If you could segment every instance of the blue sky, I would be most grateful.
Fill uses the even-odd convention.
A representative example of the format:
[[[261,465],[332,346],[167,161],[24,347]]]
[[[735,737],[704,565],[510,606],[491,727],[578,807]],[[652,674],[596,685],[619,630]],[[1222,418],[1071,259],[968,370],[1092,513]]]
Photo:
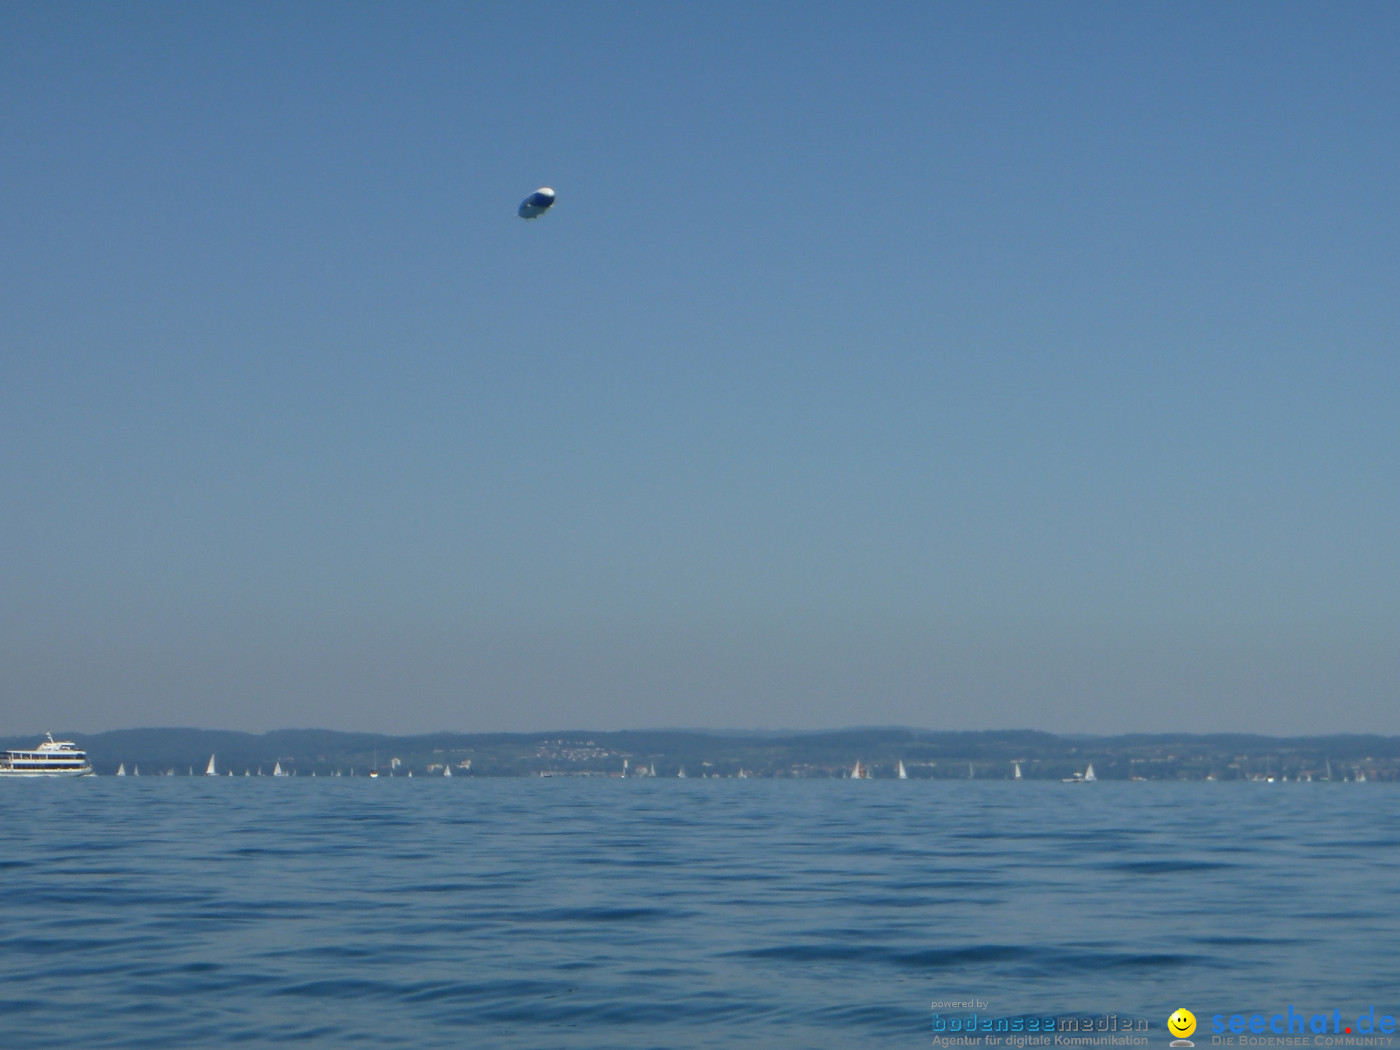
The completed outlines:
[[[0,720],[7,731],[173,724],[256,730],[308,725],[396,732],[653,726],[814,727],[873,724],[1084,731],[1400,732],[1400,364],[1399,7],[1393,4],[396,4],[42,4],[0,7],[0,550]],[[540,184],[559,192],[554,211],[526,224],[514,207]]]

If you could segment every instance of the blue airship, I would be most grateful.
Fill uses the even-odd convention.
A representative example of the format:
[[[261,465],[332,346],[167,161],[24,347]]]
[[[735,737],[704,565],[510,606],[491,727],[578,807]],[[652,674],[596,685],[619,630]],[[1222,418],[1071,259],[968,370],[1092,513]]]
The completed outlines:
[[[551,188],[543,187],[530,194],[520,205],[517,214],[524,219],[534,219],[545,213],[555,203],[555,193]]]

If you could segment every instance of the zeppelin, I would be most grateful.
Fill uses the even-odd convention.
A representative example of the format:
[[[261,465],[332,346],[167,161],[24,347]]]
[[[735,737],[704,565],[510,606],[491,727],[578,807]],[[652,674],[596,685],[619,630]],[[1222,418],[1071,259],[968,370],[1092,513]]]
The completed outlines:
[[[518,215],[524,219],[534,219],[544,214],[555,202],[555,193],[551,188],[542,187],[527,197],[519,206]]]

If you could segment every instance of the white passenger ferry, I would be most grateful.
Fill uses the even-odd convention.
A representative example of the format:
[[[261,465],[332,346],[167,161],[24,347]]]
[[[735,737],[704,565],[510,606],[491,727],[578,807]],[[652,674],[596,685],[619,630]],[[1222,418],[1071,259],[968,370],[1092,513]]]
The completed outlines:
[[[84,776],[94,774],[85,752],[77,749],[72,741],[55,741],[51,734],[46,734],[48,739],[33,750],[16,750],[0,752],[0,777],[9,776]]]

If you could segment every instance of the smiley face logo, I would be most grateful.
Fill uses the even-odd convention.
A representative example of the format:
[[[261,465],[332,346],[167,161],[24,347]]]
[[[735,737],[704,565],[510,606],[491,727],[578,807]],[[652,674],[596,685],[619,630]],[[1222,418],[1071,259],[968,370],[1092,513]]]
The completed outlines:
[[[1184,1008],[1179,1008],[1169,1016],[1167,1023],[1168,1030],[1175,1037],[1179,1039],[1185,1039],[1192,1035],[1196,1028],[1196,1018],[1190,1011]]]

